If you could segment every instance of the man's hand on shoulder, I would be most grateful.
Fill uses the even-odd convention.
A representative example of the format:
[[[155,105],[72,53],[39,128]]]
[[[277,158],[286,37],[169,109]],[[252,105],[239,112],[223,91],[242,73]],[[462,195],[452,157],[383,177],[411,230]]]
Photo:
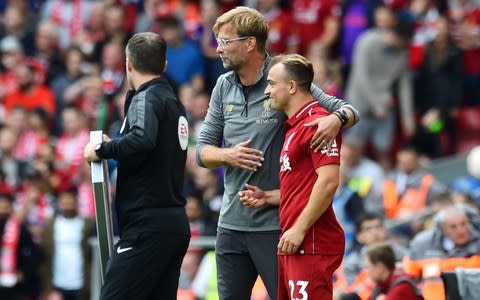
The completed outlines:
[[[310,147],[316,152],[327,146],[328,149],[330,149],[332,144],[342,128],[342,124],[339,118],[336,115],[332,114],[331,115],[317,118],[317,119],[305,124],[305,126],[310,127],[317,126],[317,129],[311,141]]]
[[[251,140],[247,140],[236,145],[232,148],[223,148],[223,162],[230,165],[234,167],[241,168],[253,172],[257,171],[258,168],[262,166],[263,159],[264,160],[262,151],[249,147]]]

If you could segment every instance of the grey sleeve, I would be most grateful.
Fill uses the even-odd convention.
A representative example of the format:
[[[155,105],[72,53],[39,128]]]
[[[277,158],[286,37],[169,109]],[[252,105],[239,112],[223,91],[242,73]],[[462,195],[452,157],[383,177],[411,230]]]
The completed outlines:
[[[199,135],[196,148],[196,160],[199,165],[203,167],[206,167],[202,161],[200,155],[201,152],[205,146],[210,145],[220,147],[223,137],[224,120],[223,111],[223,105],[220,90],[220,85],[218,81],[214,88],[212,92],[208,110]]]
[[[353,113],[355,118],[355,123],[359,121],[360,115],[357,109],[347,102],[346,101],[327,94],[324,91],[314,84],[312,84],[311,89],[312,96],[318,100],[320,106],[324,108],[331,113],[332,112],[341,108],[346,108],[350,109]]]

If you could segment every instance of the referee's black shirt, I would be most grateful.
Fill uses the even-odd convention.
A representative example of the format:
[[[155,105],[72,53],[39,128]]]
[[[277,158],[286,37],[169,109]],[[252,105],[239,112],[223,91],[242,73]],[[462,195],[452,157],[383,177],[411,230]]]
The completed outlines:
[[[166,78],[160,77],[143,84],[135,91],[129,91],[126,98],[125,106],[126,118],[121,130],[121,137],[103,144],[96,154],[101,158],[112,158],[118,160],[118,174],[116,192],[116,207],[121,235],[145,232],[167,232],[190,235],[187,221],[184,213],[185,199],[182,194],[188,135],[185,110],[182,104],[176,97]]]

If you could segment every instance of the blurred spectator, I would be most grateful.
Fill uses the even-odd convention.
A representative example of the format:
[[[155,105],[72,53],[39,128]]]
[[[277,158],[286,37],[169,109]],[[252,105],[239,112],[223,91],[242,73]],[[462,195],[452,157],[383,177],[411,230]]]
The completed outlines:
[[[401,270],[401,268],[396,267],[396,256],[391,246],[385,243],[369,246],[366,254],[367,260],[367,267],[370,279],[374,281],[376,285],[369,298],[371,300],[387,299],[392,300],[402,300],[407,299],[412,300],[416,299],[423,300],[421,293],[417,286],[415,279]]]
[[[363,205],[365,210],[379,213],[383,213],[383,204],[381,201],[381,196],[382,182],[384,178],[384,173],[381,167],[377,162],[370,159],[364,153],[365,149],[364,145],[355,138],[345,139],[342,145],[341,154],[342,168],[344,168],[346,184],[354,191],[356,191],[363,201]]]
[[[4,3],[0,3],[0,6],[5,5],[7,7],[13,7],[17,8],[22,16],[26,17],[26,26],[28,32],[34,32],[37,22],[38,18],[37,11],[39,4],[37,0],[7,0],[2,2]]]
[[[445,299],[444,287],[440,276],[443,271],[454,271],[456,267],[473,268],[480,268],[480,236],[478,232],[473,230],[471,226],[472,225],[464,209],[454,206],[450,206],[439,211],[434,219],[434,228],[419,233],[411,242],[409,254],[404,257],[403,264],[405,271],[421,281],[423,285],[422,289],[425,300],[441,300]]]
[[[27,126],[34,132],[42,139],[46,142],[50,137],[51,121],[50,123],[49,117],[46,111],[41,108],[38,108],[28,113],[27,118]]]
[[[366,255],[368,247],[378,243],[390,241],[392,245],[395,255],[397,261],[401,261],[407,250],[394,241],[388,236],[388,232],[385,226],[382,215],[367,212],[356,220],[356,237],[358,244],[355,250],[345,257],[341,268],[336,273],[337,277],[334,286],[338,299],[347,299],[355,294],[363,300],[366,300],[373,290],[374,286],[374,282],[368,277],[368,270],[366,262]]]
[[[139,14],[137,16],[135,23],[134,29],[134,33],[145,32],[152,31],[153,24],[157,16],[157,8],[163,0],[143,0],[143,11]]]
[[[341,69],[340,65],[338,61],[333,59],[329,59],[326,55],[324,49],[317,45],[313,45],[310,49],[306,56],[310,60],[313,65],[314,71],[314,75],[313,82],[325,92],[330,95],[338,97],[343,97],[342,90],[341,92],[342,84],[342,80]]]
[[[24,222],[30,232],[35,243],[41,242],[41,236],[43,229],[47,222],[54,212],[54,199],[48,188],[47,183],[41,172],[32,165],[28,165],[25,169],[24,174],[24,179],[21,186],[16,194],[15,201],[15,211],[20,221]]]
[[[126,27],[126,12],[124,7],[121,4],[115,3],[113,4],[109,4],[105,6],[103,18],[103,23],[105,35],[103,39],[98,40],[95,44],[92,57],[94,61],[100,63],[102,59],[102,55],[103,49],[105,45],[110,43],[114,43],[122,45],[122,48],[126,46],[127,42],[131,35],[131,32],[128,31]]]
[[[113,97],[112,104],[113,105],[111,123],[107,130],[108,136],[114,137],[118,136],[121,128],[124,122],[125,122],[124,117],[125,116],[124,111],[124,107],[126,96],[128,89],[128,83],[125,79],[121,87]],[[188,114],[187,117],[188,119]]]
[[[83,146],[87,144],[89,140],[89,132],[86,123],[86,115],[74,106],[67,106],[62,112],[62,120],[64,127],[64,132],[58,139],[56,149],[56,156],[57,168],[70,175],[71,180],[75,180],[79,178],[80,167],[83,162],[84,164],[83,155]]]
[[[331,48],[337,40],[340,32],[340,10],[339,1],[335,0],[292,0],[291,7],[293,18],[298,25],[300,41],[300,53],[304,54],[308,53],[309,49],[312,45],[317,44],[324,49],[329,57],[333,55]]]
[[[347,0],[342,3],[341,27],[340,44],[340,56],[343,69],[343,74],[344,78],[348,78],[350,71],[354,46],[358,38],[373,22],[368,20],[373,18],[373,1],[369,0]]]
[[[90,285],[90,275],[92,255],[91,254],[91,247],[88,242],[89,238],[94,231],[94,224],[93,220],[79,216],[77,210],[77,192],[76,188],[72,188],[59,193],[57,201],[59,212],[49,220],[43,232],[42,237],[41,249],[43,250],[44,260],[41,269],[41,274],[43,282],[44,293],[46,297],[53,292],[59,292],[64,300],[71,300],[90,299],[89,289]]]
[[[55,124],[53,134],[58,135],[63,131],[63,127],[61,117],[61,113],[66,105],[75,101],[75,97],[71,94],[76,94],[75,88],[79,86],[74,84],[81,79],[84,75],[87,64],[85,60],[85,56],[80,47],[72,46],[64,50],[63,55],[63,63],[65,67],[65,71],[54,78],[50,85],[55,96],[56,102]],[[70,90],[74,88],[74,91]]]
[[[81,51],[91,58],[93,56],[96,45],[98,43],[105,39],[105,28],[104,24],[105,6],[106,6],[104,1],[97,1],[92,3],[90,14],[86,23],[83,28],[82,32],[78,35],[74,42],[69,47],[73,46],[77,46],[81,48]]]
[[[174,16],[180,20],[182,20],[180,27],[184,33],[187,38],[193,38],[201,25],[201,17],[199,5],[194,1],[173,1],[163,0],[161,4],[157,8],[157,16],[161,18],[169,16]]]
[[[70,174],[67,173],[59,168],[56,168],[56,160],[55,147],[52,143],[48,142],[41,145],[36,158],[33,162],[33,166],[41,173],[49,189],[55,194],[69,187],[71,184]]]
[[[430,214],[424,218],[426,219],[425,220],[423,225],[423,229],[431,229],[433,226],[433,217],[441,210],[454,204],[454,201],[451,193],[447,192],[443,192],[435,195],[432,198],[429,205],[430,210]]]
[[[384,169],[389,170],[391,166],[390,153],[396,130],[396,109],[399,107],[404,136],[410,136],[414,133],[415,123],[413,116],[412,81],[408,67],[408,47],[413,31],[413,26],[403,20],[390,29],[385,30],[375,29],[368,30],[360,36],[354,51],[353,65],[346,90],[346,98],[362,112],[362,117],[358,124],[347,131],[347,137],[354,137],[365,143],[371,139],[376,156]],[[398,97],[396,105],[394,97],[395,92],[394,85],[398,81]]]
[[[106,130],[110,120],[112,108],[105,92],[105,83],[101,76],[95,75],[88,75],[76,81],[66,89],[65,94],[65,99],[81,110],[85,115],[87,122],[85,125],[87,129],[89,128],[93,129]]]
[[[159,19],[160,29],[159,33],[165,40],[167,44],[167,49],[166,58],[168,62],[166,73],[169,78],[173,81],[173,85],[179,88],[186,84],[190,84],[196,92],[203,91],[205,84],[205,72],[204,63],[201,50],[197,44],[185,37],[181,30],[179,19],[174,16],[170,16]]]
[[[111,96],[118,91],[122,84],[124,80],[125,76],[125,50],[123,45],[119,43],[111,42],[104,46],[102,51],[101,76],[103,80],[103,90],[107,96]]]
[[[415,86],[415,96],[416,110],[420,117],[420,121],[415,135],[413,138],[415,144],[419,146],[422,153],[431,158],[435,158],[447,153],[443,147],[440,134],[444,129],[448,133],[449,139],[449,145],[445,145],[453,151],[454,147],[455,130],[454,123],[455,114],[460,105],[461,95],[461,80],[462,76],[461,59],[461,54],[459,50],[452,42],[449,35],[449,26],[446,18],[438,18],[436,25],[436,36],[432,41],[425,45],[423,61],[419,67],[416,75]]]
[[[426,45],[430,43],[437,35],[439,29],[436,23],[439,21],[440,15],[436,6],[434,0],[413,0],[410,4],[409,14],[414,21],[415,25],[415,32],[413,36],[410,51],[410,64],[412,68],[417,69],[424,61],[424,53]]]
[[[48,141],[48,136],[46,133],[40,131],[48,129],[48,115],[42,108],[38,108],[28,113],[22,106],[15,106],[6,118],[6,123],[16,136],[17,140],[14,151],[14,157],[20,160],[27,161],[34,159],[38,153],[40,146]],[[40,123],[34,124],[30,124],[30,115],[37,115],[40,119]]]
[[[5,177],[4,180],[12,190],[16,190],[20,184],[20,177],[23,170],[25,166],[25,162],[20,161],[14,157],[14,150],[17,144],[18,138],[15,132],[10,128],[5,126],[5,127],[0,128],[0,165]]]
[[[269,26],[269,33],[267,43],[267,50],[272,56],[285,53],[297,53],[299,49],[300,43],[299,28],[293,19],[291,10],[283,10],[280,5],[280,0],[257,0],[257,9],[265,18]]]
[[[29,20],[29,14],[25,14],[19,6],[9,5],[5,11],[3,17],[3,23],[0,23],[0,37],[12,36],[18,39],[22,45],[22,48],[25,49],[25,53],[30,56],[33,55],[35,47],[34,48],[35,35],[34,28],[31,23],[29,23],[32,19]]]
[[[46,0],[41,7],[41,18],[45,20],[49,20],[58,25],[60,30],[59,41],[60,48],[66,48],[71,45],[72,41],[81,33],[82,29],[86,24],[91,11],[92,1],[72,0]]]
[[[453,23],[452,36],[454,41],[463,52],[464,85],[463,86],[464,91],[465,105],[480,106],[480,18],[480,7],[476,0],[448,0],[449,12],[449,17]]]
[[[199,28],[196,40],[199,40],[202,52],[205,62],[205,90],[210,94],[214,87],[218,77],[226,71],[220,58],[216,51],[218,45],[215,38],[215,35],[212,30],[216,20],[221,14],[220,7],[220,3],[216,0],[200,0],[201,18],[201,25]]]
[[[397,233],[410,237],[418,231],[421,227],[421,218],[434,195],[446,191],[446,187],[431,174],[422,169],[420,163],[420,155],[416,147],[410,144],[406,144],[397,152],[397,164],[395,170],[385,178],[382,184],[382,198],[386,217],[391,220],[396,220],[409,221],[405,226],[397,229]]]
[[[353,250],[355,243],[355,228],[354,221],[365,212],[363,199],[359,196],[358,192],[351,188],[348,184],[346,171],[344,166],[340,165],[340,182],[333,199],[332,206],[338,221],[341,225],[345,235],[345,255],[347,255]],[[342,151],[343,149],[343,143],[342,145]]]
[[[35,37],[35,56],[40,62],[46,72],[45,83],[50,84],[53,79],[62,72],[64,68],[59,51],[59,27],[51,21],[45,20],[38,24]]]
[[[28,62],[17,65],[14,69],[18,84],[18,90],[6,94],[4,102],[7,114],[16,106],[20,106],[29,111],[39,108],[43,108],[48,113],[49,118],[53,119],[56,105],[54,95],[52,91],[48,86],[41,83],[40,80],[41,75],[38,69],[31,63]]]
[[[14,300],[21,299],[29,299],[38,296],[34,287],[37,273],[38,259],[38,251],[29,232],[13,212],[13,199],[10,195],[0,194],[0,249],[2,254],[0,260],[0,299],[10,299]]]
[[[6,36],[0,40],[1,63],[0,82],[0,101],[7,94],[15,92],[17,88],[17,78],[14,71],[15,67],[21,64],[25,61],[25,57],[24,53],[23,48],[19,41],[16,37],[10,36]]]
[[[374,28],[382,30],[389,30],[389,29],[394,27],[397,22],[397,14],[396,12],[391,6],[383,4],[380,4],[379,6],[374,9],[373,16],[373,24]]]

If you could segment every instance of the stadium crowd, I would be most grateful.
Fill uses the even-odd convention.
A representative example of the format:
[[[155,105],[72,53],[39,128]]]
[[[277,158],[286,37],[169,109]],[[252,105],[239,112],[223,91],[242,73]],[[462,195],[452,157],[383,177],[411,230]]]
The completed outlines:
[[[375,283],[370,277],[365,260],[368,246],[389,240],[395,254],[398,266],[415,279],[426,300],[444,298],[441,273],[458,267],[480,268],[480,21],[480,2],[475,0],[86,0],[0,0],[0,299],[59,299],[89,299],[91,250],[87,240],[96,234],[93,223],[95,212],[89,166],[83,159],[83,150],[89,139],[89,130],[102,130],[115,138],[122,124],[125,94],[125,44],[133,33],[147,31],[159,33],[166,40],[168,66],[166,74],[187,111],[190,128],[190,139],[184,191],[192,238],[215,235],[223,188],[223,173],[199,167],[195,160],[195,143],[209,104],[209,97],[218,76],[226,71],[216,51],[217,43],[211,28],[220,14],[241,4],[258,9],[269,22],[268,54],[301,53],[314,64],[316,84],[327,93],[351,102],[361,113],[361,121],[351,129],[345,129],[341,158],[341,182],[334,199],[335,212],[345,231],[347,246],[343,264],[335,274],[334,287],[336,299],[368,299]],[[180,279],[179,299],[216,299],[215,255],[205,249],[191,247],[185,256]],[[467,173],[449,182],[442,182],[424,169],[436,159],[467,153]],[[266,300],[267,296],[259,280],[252,298]],[[115,161],[109,161],[111,184],[115,182]],[[398,36],[409,43],[398,43]]]

